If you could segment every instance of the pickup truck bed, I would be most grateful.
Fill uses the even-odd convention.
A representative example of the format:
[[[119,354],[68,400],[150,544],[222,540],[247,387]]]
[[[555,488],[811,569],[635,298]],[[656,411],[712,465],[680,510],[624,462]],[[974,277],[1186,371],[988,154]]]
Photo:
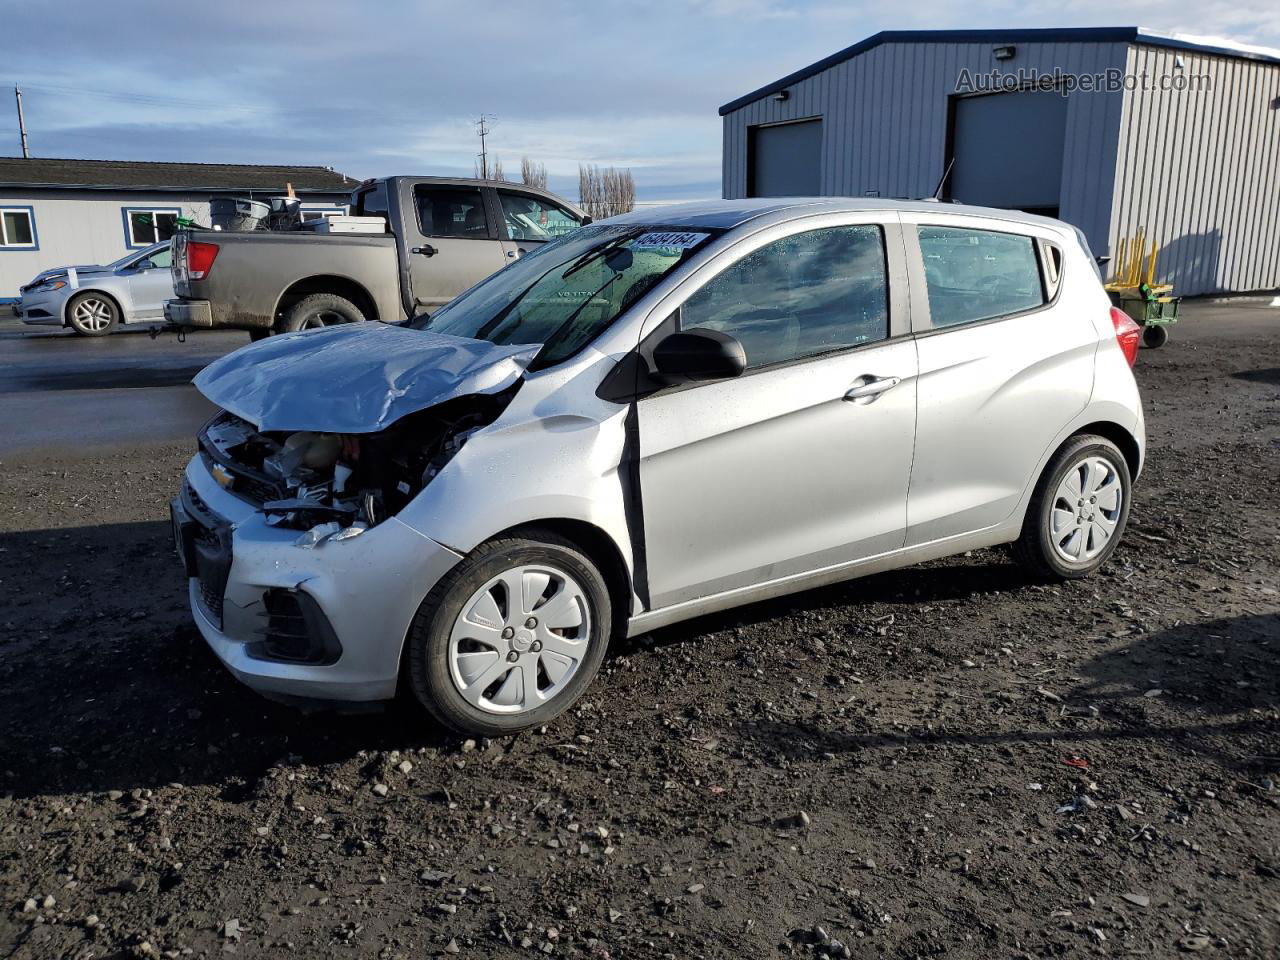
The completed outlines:
[[[174,289],[180,299],[166,303],[166,319],[185,327],[223,327],[270,330],[291,307],[311,294],[328,293],[342,297],[358,307],[365,319],[393,321],[406,317],[405,305],[401,302],[397,242],[392,235],[328,235],[299,232],[244,232],[187,231],[175,238]],[[192,243],[216,245],[217,252],[205,278],[192,281],[188,267],[189,250]]]
[[[385,217],[389,232],[383,235],[350,233],[181,231],[174,237],[173,274],[176,299],[165,302],[165,319],[181,327],[225,327],[246,329],[256,336],[359,320],[397,321],[433,311],[508,263],[590,220],[581,210],[544,190],[503,182],[433,178],[393,177],[364,183],[352,193],[351,209],[355,215]]]

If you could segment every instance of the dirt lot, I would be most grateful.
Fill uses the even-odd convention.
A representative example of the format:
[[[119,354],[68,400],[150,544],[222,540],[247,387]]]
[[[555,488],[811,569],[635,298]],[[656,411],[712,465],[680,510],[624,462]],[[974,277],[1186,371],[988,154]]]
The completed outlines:
[[[535,955],[625,958],[1166,956],[1277,957],[1280,949],[1280,323],[1261,306],[1207,309],[1139,363],[1152,443],[1126,542],[1101,576],[1070,586],[1034,585],[994,550],[744,609],[618,644],[582,706],[543,732],[493,744],[451,741],[408,704],[366,716],[303,715],[245,692],[219,666],[191,629],[165,517],[187,449],[171,446],[91,459],[6,461],[0,472],[0,953],[21,958],[163,956],[509,957]]]

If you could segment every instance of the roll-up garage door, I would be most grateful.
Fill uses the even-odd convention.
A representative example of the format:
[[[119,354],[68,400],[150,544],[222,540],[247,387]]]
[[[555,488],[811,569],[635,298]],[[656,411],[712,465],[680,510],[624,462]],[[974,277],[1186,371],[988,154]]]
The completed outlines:
[[[949,197],[964,203],[1027,211],[1057,216],[1060,199],[1067,105],[1068,99],[1053,91],[1021,91],[954,99],[953,167],[949,187]]]
[[[822,134],[822,120],[815,119],[784,124],[750,127],[749,132],[749,158],[748,195],[754,197],[797,196],[819,195]]]

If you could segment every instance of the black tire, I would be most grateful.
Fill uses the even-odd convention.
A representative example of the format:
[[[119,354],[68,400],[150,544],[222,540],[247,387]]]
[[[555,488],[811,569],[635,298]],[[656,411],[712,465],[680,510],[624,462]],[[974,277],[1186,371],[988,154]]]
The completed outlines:
[[[1116,445],[1104,437],[1093,435],[1080,435],[1070,439],[1049,462],[1036,486],[1025,517],[1020,537],[1012,546],[1015,559],[1034,576],[1045,579],[1062,580],[1078,579],[1092,574],[1110,557],[1122,539],[1132,499],[1132,484],[1127,461]],[[1068,473],[1093,456],[1106,461],[1119,479],[1121,500],[1113,532],[1103,548],[1087,560],[1070,562],[1060,554],[1054,542],[1051,526],[1056,494]],[[1078,508],[1067,503],[1074,510]]]
[[[507,736],[548,722],[573,706],[598,672],[606,651],[612,627],[611,599],[605,579],[593,561],[577,546],[551,532],[532,529],[520,535],[502,537],[482,543],[444,577],[422,602],[408,633],[403,671],[417,700],[443,725],[462,734],[492,737]],[[450,632],[465,603],[491,579],[514,567],[529,564],[550,566],[570,575],[581,586],[589,608],[590,622],[587,651],[562,691],[542,705],[522,713],[508,715],[493,713],[472,705],[463,697],[453,679],[449,661]]]
[[[306,296],[287,309],[279,322],[279,332],[291,332],[339,324],[364,321],[366,318],[363,313],[354,303],[336,294],[324,293],[317,293]]]
[[[1146,324],[1143,329],[1142,336],[1142,342],[1144,347],[1152,349],[1157,349],[1161,347],[1168,341],[1169,333],[1167,326],[1162,324]]]
[[[252,328],[248,331],[251,342],[257,342],[267,338],[272,335],[273,331],[269,328]]]
[[[66,315],[69,326],[79,335],[92,337],[103,336],[111,332],[120,322],[120,309],[112,298],[96,291],[84,291],[71,298],[66,307]]]

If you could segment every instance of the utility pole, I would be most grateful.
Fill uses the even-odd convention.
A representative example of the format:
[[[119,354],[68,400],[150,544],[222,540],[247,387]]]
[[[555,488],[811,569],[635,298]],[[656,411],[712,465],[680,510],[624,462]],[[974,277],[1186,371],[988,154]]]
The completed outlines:
[[[20,88],[15,85],[15,94],[22,151],[23,158],[29,158],[29,154],[23,110],[22,95]]]
[[[486,138],[490,131],[489,122],[495,118],[492,115],[482,114],[476,122],[476,129],[481,142],[480,162],[480,178],[485,180],[489,179],[489,172],[487,162]]]

